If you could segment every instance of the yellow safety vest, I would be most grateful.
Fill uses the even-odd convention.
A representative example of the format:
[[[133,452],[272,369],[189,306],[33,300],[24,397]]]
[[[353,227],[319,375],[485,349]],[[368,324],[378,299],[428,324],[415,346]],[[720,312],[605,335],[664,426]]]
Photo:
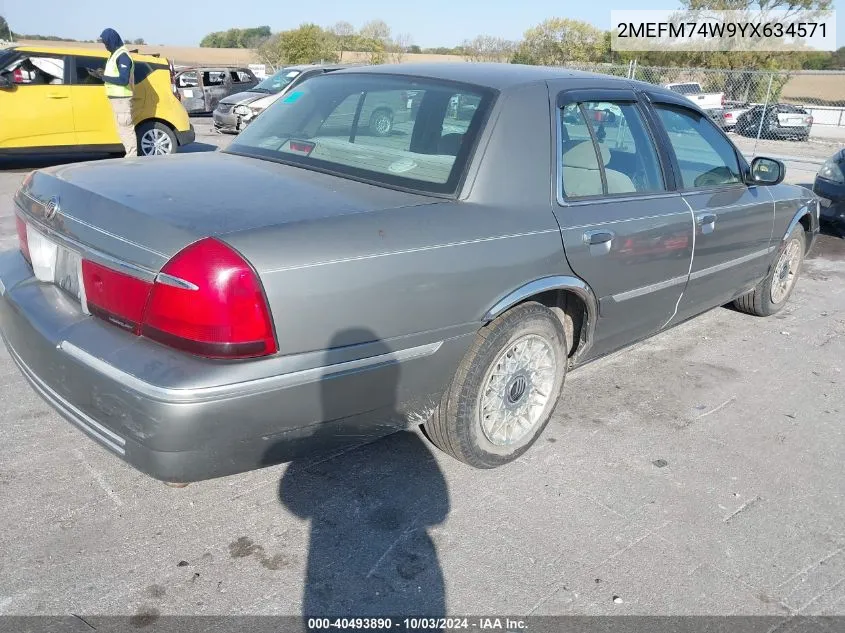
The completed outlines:
[[[125,86],[105,82],[106,95],[110,98],[128,98],[133,96],[134,88],[134,62],[129,55],[130,61],[129,84]],[[128,50],[124,45],[113,52],[107,61],[104,72],[104,77],[118,78],[120,74],[117,63],[118,58],[124,53],[130,55]]]

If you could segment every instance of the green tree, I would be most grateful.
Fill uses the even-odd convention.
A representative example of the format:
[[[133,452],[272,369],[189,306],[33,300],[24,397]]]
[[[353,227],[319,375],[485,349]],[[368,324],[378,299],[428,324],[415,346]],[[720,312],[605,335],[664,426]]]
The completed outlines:
[[[241,28],[232,28],[225,31],[212,32],[204,37],[200,43],[200,47],[211,48],[258,48],[271,37],[271,31],[269,26],[256,27],[240,29]]]
[[[542,65],[559,65],[569,62],[601,62],[607,54],[607,43],[603,31],[584,21],[562,18],[550,18],[538,25],[527,30],[524,35],[524,39],[514,57],[520,63],[528,63]]]
[[[826,67],[829,69],[845,69],[845,47],[839,47],[831,56],[827,63]]]
[[[333,37],[338,54],[339,61],[343,61],[343,53],[352,50],[355,44],[356,33],[352,24],[345,21],[339,21],[332,26],[329,30]]]
[[[259,48],[259,57],[266,63],[275,68],[285,64],[296,64],[313,63],[322,61],[331,62],[336,62],[338,58],[334,45],[334,39],[330,33],[315,24],[303,24],[297,28],[279,33],[272,37]]]
[[[514,42],[501,38],[488,35],[480,35],[471,40],[465,40],[462,47],[466,61],[481,62],[504,62],[509,60],[513,56],[517,46]]]
[[[382,20],[373,20],[362,26],[359,35],[360,42],[363,50],[366,54],[367,62],[372,65],[385,63],[390,42],[390,27]]]
[[[12,33],[9,25],[7,21],[4,16],[0,16],[0,39],[5,39],[14,40],[14,37]]]

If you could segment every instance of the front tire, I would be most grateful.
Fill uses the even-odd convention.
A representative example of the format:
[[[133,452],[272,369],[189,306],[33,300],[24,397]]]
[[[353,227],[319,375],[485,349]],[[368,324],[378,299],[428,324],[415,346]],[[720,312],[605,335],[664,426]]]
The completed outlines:
[[[806,247],[806,236],[802,225],[797,224],[783,243],[774,264],[766,278],[751,291],[735,300],[734,305],[739,311],[758,316],[770,316],[780,311],[787,302],[796,284],[804,258]]]
[[[137,135],[138,156],[168,155],[175,153],[178,147],[178,142],[172,129],[163,123],[155,121],[148,121],[138,126],[136,131]]]
[[[425,433],[438,448],[467,464],[479,468],[493,468],[511,462],[528,450],[545,428],[559,399],[566,374],[568,349],[565,331],[559,319],[547,307],[535,302],[526,302],[505,313],[480,331],[461,363],[436,412],[423,426]]]

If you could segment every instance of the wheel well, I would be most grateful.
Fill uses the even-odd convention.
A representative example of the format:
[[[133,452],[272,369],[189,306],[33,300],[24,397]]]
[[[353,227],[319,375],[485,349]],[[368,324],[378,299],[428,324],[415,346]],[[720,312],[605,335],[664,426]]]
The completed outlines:
[[[171,125],[168,121],[153,117],[152,118],[148,118],[136,124],[135,127],[136,131],[142,126],[149,123],[160,123],[167,127],[176,137],[176,131],[173,125]],[[178,142],[178,135],[177,137],[177,144]]]
[[[803,227],[806,234],[808,238],[810,237],[812,229],[810,216],[809,213],[802,216],[799,220],[799,224]],[[805,243],[805,254],[810,247],[810,243],[809,239]]]
[[[526,301],[536,301],[549,308],[560,320],[565,330],[568,346],[567,355],[571,358],[584,343],[584,325],[588,318],[587,307],[583,299],[574,292],[562,289],[544,292],[526,299]]]

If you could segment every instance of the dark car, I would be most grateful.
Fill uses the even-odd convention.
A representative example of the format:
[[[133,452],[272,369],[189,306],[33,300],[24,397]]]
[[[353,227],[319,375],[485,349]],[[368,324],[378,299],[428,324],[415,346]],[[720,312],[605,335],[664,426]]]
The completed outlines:
[[[229,95],[251,89],[258,84],[258,80],[249,68],[203,67],[182,68],[176,73],[174,81],[181,100],[189,114],[202,114],[212,112],[220,101]]]
[[[821,218],[845,228],[845,150],[840,150],[826,161],[818,172],[814,184],[813,191],[821,200]]]
[[[518,458],[539,438],[559,400],[567,371],[727,303],[762,317],[784,309],[818,229],[818,199],[804,187],[783,184],[784,164],[761,156],[749,163],[709,117],[682,95],[647,83],[563,69],[505,64],[397,64],[341,70],[311,78],[258,117],[224,151],[45,168],[28,177],[14,198],[20,250],[0,255],[0,328],[11,357],[36,390],[63,416],[116,456],[161,480],[184,483],[251,469],[420,426],[439,449],[477,468],[494,468]],[[362,114],[381,102],[417,101],[417,112],[384,136]],[[616,114],[612,127],[589,116],[599,110]],[[198,180],[220,186],[185,187]]]
[[[809,137],[813,121],[813,117],[802,107],[789,104],[776,104],[765,106],[760,105],[752,107],[737,118],[734,130],[740,135],[757,137],[759,131],[760,138],[769,139],[793,139],[806,141]]]

